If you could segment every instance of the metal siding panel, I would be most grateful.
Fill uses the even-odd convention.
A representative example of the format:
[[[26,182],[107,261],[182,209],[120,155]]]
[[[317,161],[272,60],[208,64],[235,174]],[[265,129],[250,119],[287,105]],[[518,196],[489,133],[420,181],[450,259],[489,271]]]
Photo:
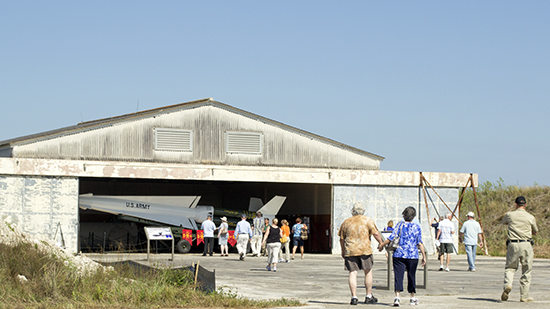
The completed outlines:
[[[212,106],[203,107],[158,115],[136,121],[123,122],[107,127],[77,134],[64,136],[54,139],[16,147],[17,156],[32,158],[105,160],[121,161],[170,162],[193,164],[252,165],[291,167],[319,167],[365,169],[379,170],[380,161],[302,135],[227,110]],[[156,127],[193,130],[193,153],[176,153],[154,150],[154,131]],[[226,131],[249,132],[261,132],[263,135],[261,155],[225,154],[225,135]]]

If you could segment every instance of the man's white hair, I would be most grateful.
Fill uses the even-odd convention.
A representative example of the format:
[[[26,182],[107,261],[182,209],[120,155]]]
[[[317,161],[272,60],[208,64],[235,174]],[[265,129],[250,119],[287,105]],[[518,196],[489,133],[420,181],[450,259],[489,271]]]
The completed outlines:
[[[450,217],[452,218],[453,214],[451,212],[447,212],[446,215],[447,218]]]
[[[363,215],[365,211],[363,206],[362,203],[358,202],[355,202],[353,206],[352,211],[351,211],[353,216],[358,215]]]

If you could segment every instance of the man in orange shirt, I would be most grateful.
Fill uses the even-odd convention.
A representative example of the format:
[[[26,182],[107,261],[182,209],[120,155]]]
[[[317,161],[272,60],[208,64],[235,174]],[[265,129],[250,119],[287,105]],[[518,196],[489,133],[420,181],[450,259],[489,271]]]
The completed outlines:
[[[377,302],[377,298],[372,295],[372,271],[373,262],[371,242],[371,235],[377,240],[379,244],[383,242],[374,221],[369,217],[364,215],[364,206],[357,201],[352,208],[352,216],[344,221],[340,227],[338,234],[340,237],[341,253],[345,263],[345,267],[349,272],[349,284],[352,297],[350,304],[357,305],[358,301],[356,292],[357,288],[357,274],[358,270],[363,270],[365,274],[366,297],[365,304],[373,304]]]

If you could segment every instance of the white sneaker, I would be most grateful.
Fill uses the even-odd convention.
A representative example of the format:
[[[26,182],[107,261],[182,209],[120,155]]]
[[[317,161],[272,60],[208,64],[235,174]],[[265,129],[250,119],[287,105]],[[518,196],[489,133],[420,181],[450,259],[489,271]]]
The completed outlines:
[[[451,271],[450,270],[449,267],[445,268],[446,273],[447,272]]]
[[[280,259],[279,258],[278,263],[280,263],[284,262],[284,259]]]
[[[417,305],[419,304],[419,300],[415,297],[416,298],[411,298],[410,301],[410,303],[408,304],[413,305]]]
[[[393,306],[400,306],[400,299],[397,297],[394,298],[394,302]]]

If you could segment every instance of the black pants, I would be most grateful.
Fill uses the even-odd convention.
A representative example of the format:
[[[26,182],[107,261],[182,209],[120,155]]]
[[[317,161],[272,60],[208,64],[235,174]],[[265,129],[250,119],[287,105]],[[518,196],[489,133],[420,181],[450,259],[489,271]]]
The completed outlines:
[[[213,255],[214,241],[214,237],[204,237],[204,248],[203,255],[210,254],[208,255]]]
[[[395,282],[394,287],[396,291],[403,291],[403,283],[405,269],[407,271],[408,291],[410,293],[416,293],[416,272],[418,264],[418,259],[413,259],[395,258],[394,256],[393,260],[394,274],[394,278]]]

